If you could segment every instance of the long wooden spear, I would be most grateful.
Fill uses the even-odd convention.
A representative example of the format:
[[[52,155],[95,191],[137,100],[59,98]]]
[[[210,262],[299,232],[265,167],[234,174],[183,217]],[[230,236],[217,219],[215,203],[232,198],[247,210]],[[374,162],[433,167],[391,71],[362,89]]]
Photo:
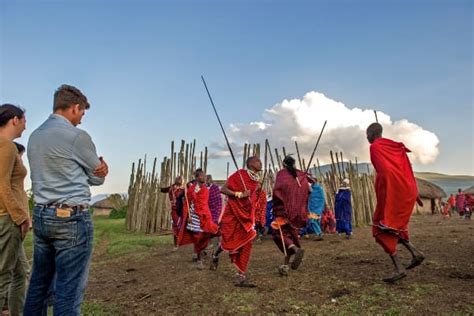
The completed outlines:
[[[327,119],[324,123],[324,124],[318,138],[315,146],[310,159],[308,165],[307,163],[307,168],[305,172],[306,173],[308,173],[309,169],[311,166],[312,161],[317,148],[324,130],[327,123]]]
[[[238,172],[239,168],[234,154],[227,136],[224,128],[222,124],[221,120],[217,111],[210,93],[205,80],[203,76],[201,76],[201,78],[207,93],[213,109],[218,121],[225,139],[228,149],[230,153],[236,169]],[[241,173],[239,172],[240,177],[245,190],[246,192],[247,190],[246,185]]]

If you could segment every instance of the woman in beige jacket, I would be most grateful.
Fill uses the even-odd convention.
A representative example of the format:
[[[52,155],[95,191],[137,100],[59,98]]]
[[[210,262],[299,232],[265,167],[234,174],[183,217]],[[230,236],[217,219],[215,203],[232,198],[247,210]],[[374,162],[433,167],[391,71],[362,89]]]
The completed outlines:
[[[22,243],[29,229],[30,223],[26,202],[26,193],[24,189],[24,181],[27,171],[22,162],[16,146],[13,141],[21,136],[26,126],[26,120],[24,110],[11,104],[2,104],[0,108],[0,310],[2,310],[8,294],[9,313],[14,316],[22,314],[25,297],[26,273],[24,262],[24,251]]]

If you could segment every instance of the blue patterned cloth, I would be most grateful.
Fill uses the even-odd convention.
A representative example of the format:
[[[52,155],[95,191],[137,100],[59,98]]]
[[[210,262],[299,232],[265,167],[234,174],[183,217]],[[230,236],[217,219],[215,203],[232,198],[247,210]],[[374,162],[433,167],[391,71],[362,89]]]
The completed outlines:
[[[351,192],[349,188],[340,188],[336,194],[335,205],[336,229],[338,233],[344,233],[347,235],[352,235],[352,223],[351,225],[352,217]]]

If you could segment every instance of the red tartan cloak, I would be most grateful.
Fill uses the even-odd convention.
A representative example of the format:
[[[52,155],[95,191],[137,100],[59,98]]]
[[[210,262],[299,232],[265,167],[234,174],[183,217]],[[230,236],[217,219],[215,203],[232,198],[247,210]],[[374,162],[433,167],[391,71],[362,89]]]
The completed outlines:
[[[297,178],[299,182],[294,178],[288,170],[282,169],[277,173],[273,193],[273,212],[276,217],[283,217],[289,221],[290,225],[294,228],[301,228],[306,227],[308,210],[309,184],[306,175],[301,171],[297,170]]]

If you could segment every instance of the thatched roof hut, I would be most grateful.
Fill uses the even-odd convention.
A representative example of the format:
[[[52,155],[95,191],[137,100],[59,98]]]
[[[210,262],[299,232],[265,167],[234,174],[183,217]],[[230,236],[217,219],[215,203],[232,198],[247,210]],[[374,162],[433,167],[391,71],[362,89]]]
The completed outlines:
[[[105,198],[93,204],[93,207],[97,209],[113,209],[113,206],[111,201],[107,198]]]
[[[468,188],[463,191],[464,193],[474,195],[474,185]]]
[[[424,179],[416,178],[416,180],[420,197],[426,199],[438,199],[442,198],[447,197],[447,195],[443,189],[437,185]]]

